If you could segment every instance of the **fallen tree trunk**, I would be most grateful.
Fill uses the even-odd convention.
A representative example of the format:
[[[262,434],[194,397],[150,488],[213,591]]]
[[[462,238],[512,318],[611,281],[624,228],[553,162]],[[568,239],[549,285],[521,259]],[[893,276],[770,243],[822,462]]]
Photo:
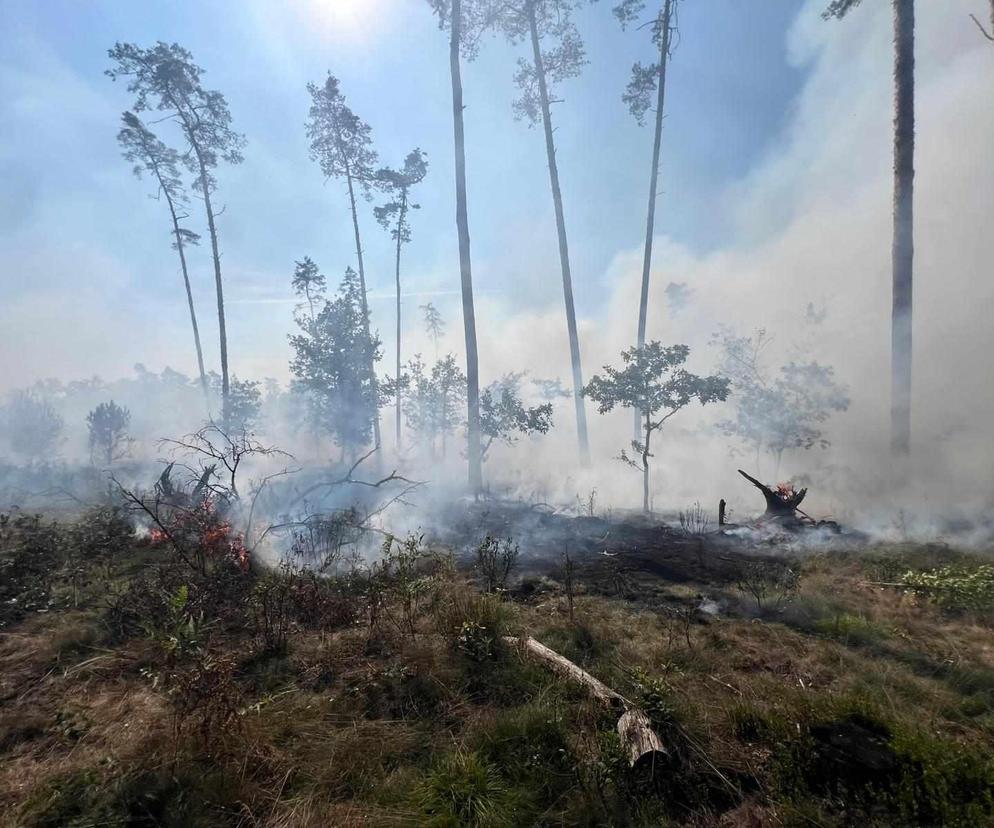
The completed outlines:
[[[661,760],[669,756],[659,737],[654,731],[646,714],[623,696],[571,661],[530,637],[520,639],[505,636],[504,643],[521,648],[550,667],[557,673],[582,685],[598,700],[606,706],[621,713],[616,728],[631,767],[648,764],[653,766],[657,759]]]

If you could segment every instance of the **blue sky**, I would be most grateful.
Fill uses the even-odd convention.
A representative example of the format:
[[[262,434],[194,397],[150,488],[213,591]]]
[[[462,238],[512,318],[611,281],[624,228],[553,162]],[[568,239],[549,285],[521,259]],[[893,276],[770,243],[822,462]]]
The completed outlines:
[[[308,104],[304,83],[336,73],[353,109],[370,123],[382,162],[398,164],[414,145],[426,150],[432,167],[417,196],[423,208],[414,218],[414,241],[405,251],[406,312],[430,296],[458,327],[458,269],[453,221],[451,122],[446,41],[423,0],[295,0],[288,2],[91,2],[6,0],[0,7],[0,238],[5,284],[15,298],[44,306],[67,296],[104,313],[87,336],[67,341],[67,351],[113,344],[115,320],[142,339],[129,345],[136,361],[173,362],[190,371],[185,311],[175,255],[169,248],[164,205],[148,198],[152,187],[134,179],[115,142],[120,114],[132,101],[123,85],[104,77],[107,50],[117,39],[149,44],[159,39],[184,44],[206,70],[205,83],[226,93],[236,127],[248,136],[244,165],[220,170],[221,235],[235,366],[262,341],[284,344],[290,323],[289,280],[294,260],[310,254],[333,282],[354,257],[344,189],[324,180],[308,156],[303,127]],[[710,0],[680,4],[680,40],[670,69],[657,231],[697,253],[736,246],[739,231],[728,192],[778,146],[807,68],[787,58],[787,33],[801,5],[795,0]],[[595,319],[604,303],[608,266],[618,251],[639,246],[644,226],[652,127],[639,128],[619,100],[633,62],[654,56],[646,31],[621,31],[610,12],[610,0],[602,0],[577,15],[590,60],[581,77],[561,85],[554,118],[579,314]],[[562,302],[552,209],[541,131],[511,117],[515,49],[493,39],[464,71],[471,226],[477,289],[524,311],[557,306]],[[391,330],[392,250],[367,204],[363,217],[374,322],[384,332]],[[211,285],[208,249],[193,255],[193,276],[211,359]]]

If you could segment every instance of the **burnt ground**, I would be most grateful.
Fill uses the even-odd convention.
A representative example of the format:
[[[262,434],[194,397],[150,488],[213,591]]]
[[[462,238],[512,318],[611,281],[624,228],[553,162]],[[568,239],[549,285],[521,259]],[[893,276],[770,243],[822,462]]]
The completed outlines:
[[[740,582],[744,568],[756,561],[779,562],[787,566],[815,544],[820,548],[846,548],[864,539],[857,532],[830,536],[805,530],[797,532],[754,532],[747,526],[691,534],[658,519],[631,512],[616,518],[577,516],[556,511],[543,504],[536,505],[515,501],[490,500],[477,502],[462,501],[449,507],[441,523],[444,527],[433,539],[455,550],[460,561],[471,565],[476,545],[487,535],[513,539],[520,547],[518,570],[526,590],[535,588],[536,579],[561,580],[565,552],[575,563],[577,577],[588,591],[652,604],[670,603],[679,595],[684,602],[689,588],[702,594],[719,593]]]

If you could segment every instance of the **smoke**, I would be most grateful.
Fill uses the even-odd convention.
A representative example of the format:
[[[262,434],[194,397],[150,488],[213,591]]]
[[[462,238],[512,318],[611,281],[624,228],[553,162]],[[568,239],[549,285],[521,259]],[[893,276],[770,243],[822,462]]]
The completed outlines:
[[[889,3],[863,4],[843,22],[822,22],[819,1],[806,4],[787,35],[786,52],[807,76],[779,136],[762,160],[723,192],[715,213],[731,214],[734,231],[722,246],[702,253],[661,234],[655,241],[648,324],[648,338],[691,345],[691,371],[712,372],[719,362],[710,337],[724,324],[745,335],[764,327],[774,339],[774,367],[791,359],[802,344],[808,357],[832,366],[853,400],[847,412],[834,415],[825,426],[831,448],[786,453],[780,476],[806,480],[810,512],[885,528],[905,514],[930,531],[939,531],[938,519],[977,518],[994,505],[991,444],[994,418],[994,328],[989,321],[994,302],[989,224],[994,212],[994,164],[987,162],[994,142],[994,50],[968,19],[977,2],[918,3],[913,420],[913,466],[901,487],[894,484],[889,451],[892,50]],[[189,335],[178,313],[125,349],[111,333],[132,332],[136,282],[117,261],[93,250],[31,253],[39,269],[64,273],[41,302],[37,293],[0,309],[3,353],[19,355],[3,384],[8,388],[57,372],[80,378],[92,374],[95,354],[104,370],[122,375],[135,362],[189,365]],[[638,507],[639,474],[614,459],[630,440],[629,412],[601,416],[587,403],[594,466],[578,468],[571,399],[557,402],[553,433],[492,450],[484,474],[495,491],[561,503],[587,499],[594,488],[601,509]],[[721,405],[685,410],[654,439],[653,477],[654,507],[664,512],[725,497],[740,516],[760,509],[753,491],[734,471],[740,465],[768,478],[773,463],[731,453],[735,447],[714,426],[730,412]],[[481,290],[476,309],[483,386],[508,372],[528,369],[530,379],[570,379],[562,299],[538,308]],[[643,240],[633,224],[630,247],[618,251],[597,281],[602,299],[579,325],[586,380],[634,343]],[[240,317],[236,362],[242,378],[286,377],[286,325],[273,325],[269,307],[232,303]],[[525,227],[516,244],[535,250],[536,278],[559,280],[552,223],[547,228]],[[412,300],[405,304],[405,357],[419,351],[430,361],[436,352]],[[417,477],[441,487],[463,479],[465,461],[455,452]],[[115,297],[111,302],[72,290],[73,272],[101,272]],[[461,316],[454,301],[446,310],[447,331],[437,350],[463,354]],[[682,209],[666,195],[665,136],[682,126],[666,121],[658,228]],[[292,449],[307,454],[308,444],[282,422],[267,427]],[[420,273],[413,262],[406,284],[451,285],[437,273]],[[177,435],[191,426],[169,429],[166,411],[142,428]],[[141,302],[158,303],[177,285],[163,277],[161,291]],[[391,413],[384,412],[384,434],[392,434]],[[391,326],[382,315],[373,322],[382,332]],[[478,274],[495,263],[477,260]],[[390,304],[373,302],[374,316]]]
[[[889,4],[867,4],[843,23],[826,23],[818,17],[819,4],[809,4],[788,34],[790,56],[810,71],[783,137],[766,159],[724,195],[735,206],[737,234],[733,244],[701,256],[662,235],[655,240],[648,337],[690,344],[698,370],[714,368],[718,358],[707,342],[720,324],[730,325],[743,335],[765,327],[786,363],[796,343],[810,343],[810,356],[835,367],[838,378],[849,386],[853,405],[826,425],[831,449],[787,452],[781,476],[802,475],[811,482],[810,509],[887,525],[902,511],[927,526],[937,515],[982,517],[994,502],[991,447],[994,416],[994,335],[989,222],[994,213],[994,165],[987,163],[994,140],[994,52],[969,21],[970,2],[920,4],[918,25],[913,418],[913,467],[903,487],[894,483],[889,452],[891,171],[891,25]],[[759,505],[734,472],[737,464],[753,461],[728,455],[728,442],[711,427],[719,412],[699,409],[683,412],[663,430],[654,462],[656,508],[682,508],[697,498],[710,503],[723,495],[747,512]],[[559,407],[557,436],[519,453],[564,489],[597,486],[601,496],[636,505],[638,481],[633,472],[609,459],[628,443],[629,415],[599,416],[588,405],[597,467],[591,474],[572,473],[569,406]],[[504,320],[483,329],[480,347],[486,376],[525,365],[535,372],[569,377],[562,309],[523,314],[487,303],[478,317]],[[631,249],[618,252],[604,278],[606,318],[582,322],[581,334],[586,378],[634,341],[642,252],[635,236]],[[666,294],[670,283],[685,283],[690,296],[676,308]],[[662,193],[659,209],[663,216],[681,209]],[[760,471],[772,475],[771,462]]]

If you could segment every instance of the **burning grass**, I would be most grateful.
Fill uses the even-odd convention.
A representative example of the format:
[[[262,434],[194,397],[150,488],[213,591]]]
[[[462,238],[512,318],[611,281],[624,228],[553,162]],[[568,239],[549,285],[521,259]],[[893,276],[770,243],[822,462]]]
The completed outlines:
[[[0,554],[17,561],[33,543],[56,564],[42,604],[10,613],[0,641],[0,825],[618,825],[984,824],[994,818],[994,654],[989,613],[975,607],[952,607],[918,590],[883,586],[908,572],[933,572],[951,564],[968,573],[985,561],[945,547],[906,546],[818,553],[802,559],[761,558],[679,542],[660,558],[682,577],[668,581],[645,549],[613,560],[626,573],[623,589],[606,578],[602,556],[581,559],[571,603],[562,586],[558,560],[487,594],[474,573],[454,565],[445,548],[417,539],[388,547],[383,564],[318,582],[295,570],[248,574],[238,565],[200,572],[164,557],[163,543],[120,535],[112,555],[81,556],[64,545],[82,536],[71,527],[26,521],[15,531],[44,537],[4,536]],[[505,646],[502,635],[532,635],[642,706],[671,754],[663,767],[629,769],[609,714],[582,691]],[[740,570],[759,560],[778,560],[797,576],[785,600],[758,607]]]

